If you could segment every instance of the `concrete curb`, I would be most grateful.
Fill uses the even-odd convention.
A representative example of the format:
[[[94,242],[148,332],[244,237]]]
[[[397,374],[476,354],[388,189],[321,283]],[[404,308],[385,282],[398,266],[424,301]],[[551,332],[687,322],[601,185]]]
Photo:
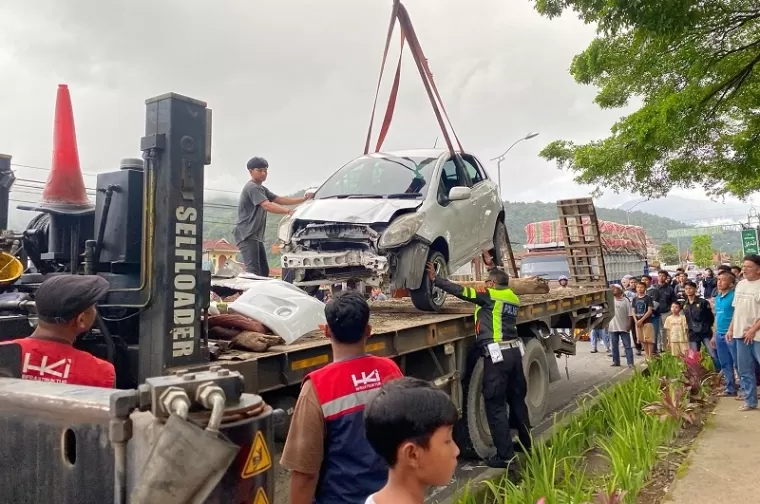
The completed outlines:
[[[578,399],[552,415],[533,429],[534,443],[543,443],[557,431],[565,426],[578,414],[580,405],[578,403],[581,398],[586,397],[592,398],[583,405],[592,408],[599,400],[598,396],[600,392],[610,387],[633,377],[634,373],[623,367],[619,372],[600,384],[579,395]],[[478,496],[487,489],[484,482],[498,479],[506,472],[502,469],[487,469],[469,481],[469,492],[471,496]],[[427,504],[456,504],[464,488],[460,488],[441,500],[432,500]],[[646,362],[635,367],[642,372],[647,372]]]

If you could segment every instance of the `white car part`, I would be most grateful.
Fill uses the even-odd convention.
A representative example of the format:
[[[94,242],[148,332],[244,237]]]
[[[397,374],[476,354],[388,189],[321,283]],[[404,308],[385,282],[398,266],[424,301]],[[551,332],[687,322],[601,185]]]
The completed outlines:
[[[398,247],[406,244],[413,238],[424,222],[425,216],[425,212],[417,212],[415,213],[405,214],[391,222],[390,226],[384,231],[379,240],[378,247],[385,249]]]
[[[318,329],[326,323],[324,312],[324,304],[317,299],[310,296],[300,289],[282,280],[245,275],[252,280],[260,278],[262,280],[252,282],[246,291],[228,306],[230,310],[262,323],[285,340],[285,345],[290,345],[306,334]]]

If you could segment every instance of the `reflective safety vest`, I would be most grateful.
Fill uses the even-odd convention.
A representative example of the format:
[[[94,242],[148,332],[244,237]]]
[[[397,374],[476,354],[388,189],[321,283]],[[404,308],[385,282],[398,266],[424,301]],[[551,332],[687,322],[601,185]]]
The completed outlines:
[[[366,438],[364,429],[363,412],[366,405],[386,381],[404,376],[394,361],[387,358],[367,355],[348,360],[332,363],[309,374],[306,378],[311,381],[322,409],[325,421],[325,448],[315,499],[316,504],[363,504],[369,495],[380,490],[387,482],[388,468],[382,458],[375,453]]]
[[[477,342],[481,343],[499,342],[517,338],[517,330],[516,325],[520,302],[518,297],[510,288],[502,289],[489,288],[482,292],[470,287],[463,287],[462,297],[472,301],[476,303],[474,314],[477,338]]]

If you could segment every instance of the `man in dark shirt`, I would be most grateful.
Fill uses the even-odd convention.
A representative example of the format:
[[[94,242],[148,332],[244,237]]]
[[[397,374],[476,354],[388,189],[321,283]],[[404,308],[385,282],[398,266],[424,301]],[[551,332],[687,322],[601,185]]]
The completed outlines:
[[[269,276],[269,269],[264,239],[268,212],[284,215],[292,215],[294,210],[282,205],[298,205],[309,199],[313,196],[308,193],[298,198],[277,196],[263,185],[267,177],[268,163],[264,158],[254,157],[248,161],[247,166],[251,179],[247,182],[242,190],[238,206],[238,216],[234,234],[235,241],[239,248],[247,272],[262,276]]]
[[[685,285],[686,302],[684,304],[683,310],[687,320],[689,337],[689,347],[698,352],[703,344],[706,347],[716,365],[716,369],[720,369],[715,350],[710,343],[712,336],[712,328],[714,321],[714,315],[709,302],[704,299],[696,295],[697,287],[696,283],[692,281],[688,281]]]
[[[651,298],[653,305],[653,310],[650,319],[654,333],[654,341],[653,352],[655,355],[659,353],[661,326],[660,311],[659,292],[656,286],[652,284],[652,279],[649,275],[645,275],[640,279],[646,286],[646,295]]]
[[[674,291],[668,279],[669,276],[666,270],[658,270],[658,283],[656,287],[656,301],[658,305],[657,311],[659,315],[660,328],[659,333],[658,344],[659,348],[655,348],[655,351],[662,352],[666,347],[663,328],[664,321],[670,313],[670,308],[672,304],[676,299]]]
[[[673,288],[676,299],[683,306],[686,299],[685,288],[688,278],[686,273],[681,272],[676,275],[676,283]]]

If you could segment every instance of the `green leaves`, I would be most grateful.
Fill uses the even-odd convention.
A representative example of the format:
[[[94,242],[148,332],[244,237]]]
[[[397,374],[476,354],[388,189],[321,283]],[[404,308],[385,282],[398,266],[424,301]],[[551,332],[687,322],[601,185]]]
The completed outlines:
[[[665,242],[660,246],[658,254],[659,259],[665,264],[669,265],[678,263],[679,259],[679,254],[676,246],[669,242]]]
[[[636,0],[536,0],[536,10],[551,19],[570,9],[586,22],[598,24],[598,36],[586,50],[573,59],[570,71],[577,82],[598,87],[595,102],[602,108],[619,108],[634,100],[642,102],[638,110],[614,124],[608,138],[578,145],[562,141],[552,142],[541,152],[542,156],[575,173],[577,182],[621,190],[632,190],[651,197],[662,196],[673,188],[700,185],[711,195],[730,194],[743,197],[760,188],[760,115],[756,106],[760,101],[760,7],[755,0]]]
[[[693,259],[696,265],[703,268],[713,266],[713,258],[712,239],[709,235],[693,236],[692,243],[692,249]]]

